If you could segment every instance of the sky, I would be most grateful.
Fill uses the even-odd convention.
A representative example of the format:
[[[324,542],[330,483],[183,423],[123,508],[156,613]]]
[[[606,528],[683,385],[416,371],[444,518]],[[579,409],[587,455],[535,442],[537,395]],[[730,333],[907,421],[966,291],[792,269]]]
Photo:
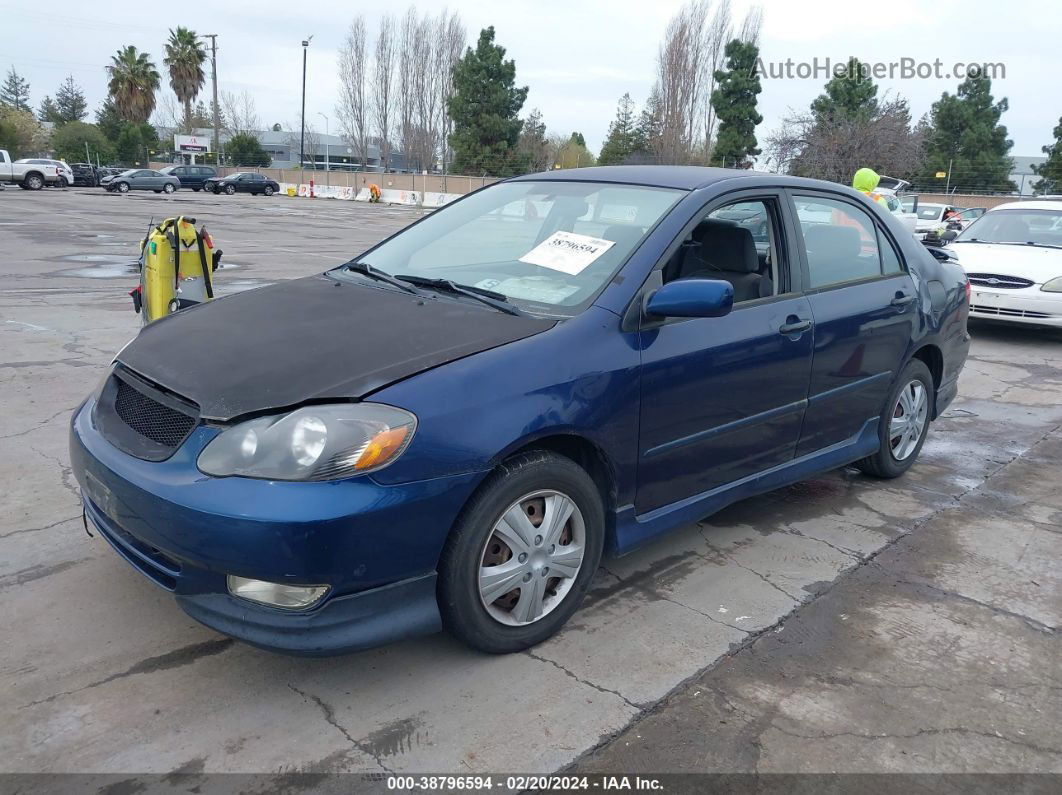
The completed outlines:
[[[94,109],[106,95],[105,65],[117,49],[130,43],[150,53],[160,69],[168,27],[179,22],[200,33],[217,33],[219,90],[251,93],[263,123],[297,127],[300,113],[302,38],[313,35],[308,58],[306,117],[318,130],[337,132],[337,50],[354,15],[363,13],[372,37],[383,13],[403,14],[408,5],[351,0],[315,0],[307,5],[261,0],[254,3],[186,0],[177,6],[171,23],[132,0],[51,0],[45,12],[23,1],[0,0],[0,71],[13,65],[30,83],[34,108],[71,73]],[[965,0],[953,4],[917,0],[763,0],[761,55],[764,63],[845,61],[851,54],[869,62],[941,62],[945,75],[957,62],[1003,63],[1006,77],[994,79],[993,96],[1010,101],[1003,120],[1014,143],[1011,155],[1040,155],[1062,113],[1057,76],[1062,73],[1062,3],[1055,0]],[[530,86],[525,110],[540,108],[550,133],[582,132],[593,152],[601,147],[619,97],[627,91],[640,106],[652,86],[657,48],[669,19],[681,5],[681,0],[456,0],[446,3],[424,0],[414,3],[420,13],[439,13],[445,6],[459,13],[473,43],[481,28],[493,24],[497,41],[516,62],[517,84]],[[804,110],[829,78],[822,76],[764,79],[758,107],[765,120],[756,131],[761,142],[791,108]],[[955,93],[959,78],[901,79],[879,79],[880,93],[907,97],[917,118],[944,92]],[[734,18],[739,21],[752,2],[733,0]],[[209,80],[202,98],[209,98]]]

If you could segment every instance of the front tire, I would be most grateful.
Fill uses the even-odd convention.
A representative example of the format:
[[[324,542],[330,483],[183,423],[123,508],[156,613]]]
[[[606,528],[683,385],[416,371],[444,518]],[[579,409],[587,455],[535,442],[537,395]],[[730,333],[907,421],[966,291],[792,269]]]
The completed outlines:
[[[120,193],[124,194],[128,192],[130,189],[129,183],[121,182],[116,186],[116,190]]]
[[[880,447],[876,453],[856,463],[857,467],[866,474],[881,478],[895,478],[905,473],[915,462],[925,441],[933,411],[935,389],[932,376],[927,366],[920,360],[914,359],[906,365],[889,394],[879,421],[879,433]]]
[[[235,194],[236,190],[233,185],[227,185],[225,188],[225,193],[230,196]]]
[[[272,196],[274,193],[274,189],[270,186],[266,186],[263,191],[265,196],[268,197]]]
[[[532,451],[515,457],[490,475],[462,511],[446,543],[440,560],[438,598],[445,628],[467,644],[487,653],[507,653],[523,650],[546,640],[562,627],[582,602],[598,567],[604,543],[604,508],[599,491],[587,472],[570,459],[547,451]]]

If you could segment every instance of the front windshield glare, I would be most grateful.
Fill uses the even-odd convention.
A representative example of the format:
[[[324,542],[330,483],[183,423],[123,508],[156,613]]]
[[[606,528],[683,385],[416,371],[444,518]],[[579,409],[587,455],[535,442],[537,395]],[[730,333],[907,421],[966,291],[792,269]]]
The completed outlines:
[[[955,242],[1020,243],[1050,246],[1062,246],[1062,211],[1046,210],[1027,210],[1016,209],[991,211],[981,216],[957,237]]]
[[[568,314],[591,298],[609,280],[655,224],[684,195],[682,191],[628,185],[550,181],[520,181],[495,185],[439,210],[362,257],[360,261],[393,275],[406,275],[447,280],[499,293],[533,311]]]

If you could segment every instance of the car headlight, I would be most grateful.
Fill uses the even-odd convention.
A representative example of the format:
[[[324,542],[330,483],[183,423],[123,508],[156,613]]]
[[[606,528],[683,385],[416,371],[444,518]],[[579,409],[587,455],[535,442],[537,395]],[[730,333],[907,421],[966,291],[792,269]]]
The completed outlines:
[[[258,418],[241,423],[223,431],[206,446],[198,458],[198,468],[206,474],[217,476],[238,476],[287,481],[322,481],[346,478],[379,470],[396,460],[409,444],[416,427],[416,416],[401,409],[376,403],[351,403],[304,407],[283,415]]]
[[[1041,288],[1042,291],[1049,292],[1062,293],[1062,275],[1046,282]]]

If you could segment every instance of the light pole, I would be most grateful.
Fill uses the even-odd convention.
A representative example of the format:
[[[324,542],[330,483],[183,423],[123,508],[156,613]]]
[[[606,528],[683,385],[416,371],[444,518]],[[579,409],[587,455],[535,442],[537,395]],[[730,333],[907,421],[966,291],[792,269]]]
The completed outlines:
[[[329,125],[329,117],[321,112],[316,113],[324,118],[326,125],[325,153],[326,179],[326,186],[330,186],[330,178],[329,174],[330,170],[329,151],[328,147]]]
[[[300,144],[300,173],[301,175],[304,167],[304,151],[305,129],[305,101],[306,81],[307,59],[307,51],[313,36],[311,35],[302,41],[303,55],[302,90]],[[300,176],[300,183],[303,178]]]

